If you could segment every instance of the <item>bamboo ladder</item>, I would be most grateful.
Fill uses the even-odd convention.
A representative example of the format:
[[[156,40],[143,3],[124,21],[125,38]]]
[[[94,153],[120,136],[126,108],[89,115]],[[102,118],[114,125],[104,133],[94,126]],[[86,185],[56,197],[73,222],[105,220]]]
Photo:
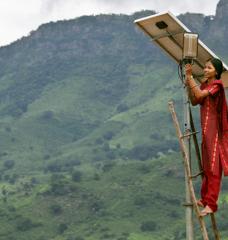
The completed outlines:
[[[195,130],[192,114],[190,108],[190,123],[191,129],[189,133],[183,135],[181,131],[180,127],[174,107],[174,105],[172,101],[171,100],[168,104],[169,106],[169,110],[172,116],[173,121],[176,131],[184,161],[184,167],[186,172],[188,185],[192,202],[192,206],[195,212],[197,218],[199,222],[202,235],[204,240],[209,240],[205,222],[204,217],[200,216],[200,212],[199,207],[198,207],[193,184],[192,179],[195,178],[200,175],[203,176],[203,172],[202,170],[200,152],[198,143],[196,135],[197,133]],[[189,137],[193,136],[193,139],[197,158],[199,167],[200,173],[194,176],[192,175],[190,165],[189,157],[187,153],[187,149],[183,138]],[[214,239],[216,240],[220,240],[219,231],[218,231],[215,217],[214,212],[210,214],[211,219],[212,227],[214,235]]]

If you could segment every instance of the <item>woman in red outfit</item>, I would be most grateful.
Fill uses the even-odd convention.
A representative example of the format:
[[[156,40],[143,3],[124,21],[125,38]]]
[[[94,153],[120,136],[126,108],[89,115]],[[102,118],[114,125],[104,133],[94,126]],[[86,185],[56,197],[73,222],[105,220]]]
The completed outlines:
[[[201,189],[201,198],[198,202],[198,205],[205,208],[201,212],[201,216],[204,216],[210,213],[217,211],[217,202],[221,186],[222,172],[224,173],[224,176],[228,176],[228,115],[224,88],[220,78],[223,71],[223,67],[222,62],[218,59],[211,59],[206,62],[204,70],[204,81],[199,87],[192,76],[192,66],[189,64],[186,65],[186,86],[188,87],[189,97],[192,105],[200,104],[200,111],[202,135],[202,144],[201,148],[202,154],[202,163],[204,174]]]

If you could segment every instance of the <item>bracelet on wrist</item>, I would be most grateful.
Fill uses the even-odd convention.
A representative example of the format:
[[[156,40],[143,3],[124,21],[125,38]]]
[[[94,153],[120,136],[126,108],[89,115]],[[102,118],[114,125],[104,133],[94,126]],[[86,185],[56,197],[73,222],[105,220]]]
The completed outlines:
[[[189,88],[192,89],[198,86],[198,84],[195,85]]]

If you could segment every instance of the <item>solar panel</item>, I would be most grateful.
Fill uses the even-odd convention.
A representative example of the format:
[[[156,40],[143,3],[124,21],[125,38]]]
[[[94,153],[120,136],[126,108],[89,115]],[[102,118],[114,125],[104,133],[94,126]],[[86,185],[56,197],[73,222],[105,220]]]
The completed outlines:
[[[183,58],[182,53],[183,55],[183,50],[184,44],[183,37],[185,33],[191,32],[183,23],[170,12],[164,12],[166,13],[161,13],[138,19],[134,21],[141,30],[147,35],[151,38],[152,42],[158,45],[162,49],[163,49],[178,65]],[[199,80],[197,81],[202,81],[203,72],[204,66],[208,59],[212,58],[218,58],[215,53],[211,50],[200,40],[198,42],[198,57],[194,60],[193,71],[193,76]],[[224,71],[222,75],[222,80],[225,86],[228,87],[228,67],[223,61]]]

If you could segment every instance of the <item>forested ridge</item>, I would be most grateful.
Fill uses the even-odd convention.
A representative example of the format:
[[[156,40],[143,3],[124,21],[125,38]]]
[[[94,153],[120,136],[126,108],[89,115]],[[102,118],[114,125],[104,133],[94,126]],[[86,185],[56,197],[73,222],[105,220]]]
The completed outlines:
[[[135,19],[156,13],[148,10],[129,15],[117,14],[84,16],[70,20],[52,22],[42,25],[27,36],[7,46],[0,48],[0,229],[0,240],[136,240],[178,240],[185,239],[185,220],[183,204],[185,198],[183,165],[175,132],[167,105],[169,99],[174,99],[179,118],[182,114],[182,91],[176,65],[153,44],[133,23]],[[227,14],[228,0],[221,0],[218,4],[215,16],[205,16],[201,14],[188,13],[177,16],[191,30],[199,33],[200,39],[228,64],[227,44],[228,34]],[[220,210],[217,215],[218,223],[223,239],[228,239],[228,225],[227,221],[228,207],[228,182],[224,178],[222,194],[220,196]],[[198,107],[194,107],[194,112],[197,124]],[[199,193],[199,183],[196,182],[196,189]],[[200,229],[196,226],[196,233]]]

